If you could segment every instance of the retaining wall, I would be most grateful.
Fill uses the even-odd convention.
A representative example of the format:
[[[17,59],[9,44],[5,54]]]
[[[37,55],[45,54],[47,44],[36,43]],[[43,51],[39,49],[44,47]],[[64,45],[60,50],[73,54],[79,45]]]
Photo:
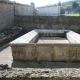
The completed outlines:
[[[15,16],[15,26],[22,26],[25,31],[25,32],[30,31],[34,29],[65,29],[69,30],[78,31],[79,33],[80,29],[80,17],[69,17],[63,16],[65,17],[62,16],[58,17],[44,16]]]

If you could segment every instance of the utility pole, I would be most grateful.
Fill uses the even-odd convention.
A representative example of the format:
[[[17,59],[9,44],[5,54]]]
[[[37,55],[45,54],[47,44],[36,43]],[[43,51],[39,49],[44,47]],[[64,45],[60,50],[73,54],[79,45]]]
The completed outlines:
[[[59,1],[58,5],[59,7],[60,5],[60,10],[58,6],[58,16],[60,13],[61,15],[61,4],[60,0]]]

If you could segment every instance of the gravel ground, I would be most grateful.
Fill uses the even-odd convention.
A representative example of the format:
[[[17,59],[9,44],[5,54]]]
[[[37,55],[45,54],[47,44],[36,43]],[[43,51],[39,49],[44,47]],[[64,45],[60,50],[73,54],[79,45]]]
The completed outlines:
[[[14,76],[14,78],[18,77],[22,77],[33,78],[46,77],[46,78],[59,77],[69,77],[67,78],[71,77],[75,77],[78,78],[76,77],[80,78],[80,69],[75,69],[77,68],[71,69],[73,68],[67,69],[68,68],[63,69],[65,68],[61,69],[57,69],[59,68],[53,69],[46,69],[48,68],[42,69],[37,68],[39,69],[30,68],[26,68],[24,69],[14,68],[16,69],[12,69],[0,71],[0,78],[13,78]]]

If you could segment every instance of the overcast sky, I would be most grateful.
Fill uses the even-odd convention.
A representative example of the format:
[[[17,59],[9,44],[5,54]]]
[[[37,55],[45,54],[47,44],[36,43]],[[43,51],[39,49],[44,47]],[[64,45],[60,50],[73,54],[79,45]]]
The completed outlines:
[[[11,1],[15,1],[19,3],[26,4],[30,4],[30,2],[34,2],[36,7],[44,6],[45,5],[50,4],[54,4],[59,2],[59,0],[11,0]],[[70,1],[68,0],[60,0],[61,2]]]

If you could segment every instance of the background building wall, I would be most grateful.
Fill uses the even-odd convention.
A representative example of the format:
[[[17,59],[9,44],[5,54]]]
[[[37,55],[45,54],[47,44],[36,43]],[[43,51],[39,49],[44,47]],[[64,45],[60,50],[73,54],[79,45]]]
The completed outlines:
[[[37,8],[38,10],[38,16],[60,16],[60,6],[51,6],[49,7],[41,7]]]

